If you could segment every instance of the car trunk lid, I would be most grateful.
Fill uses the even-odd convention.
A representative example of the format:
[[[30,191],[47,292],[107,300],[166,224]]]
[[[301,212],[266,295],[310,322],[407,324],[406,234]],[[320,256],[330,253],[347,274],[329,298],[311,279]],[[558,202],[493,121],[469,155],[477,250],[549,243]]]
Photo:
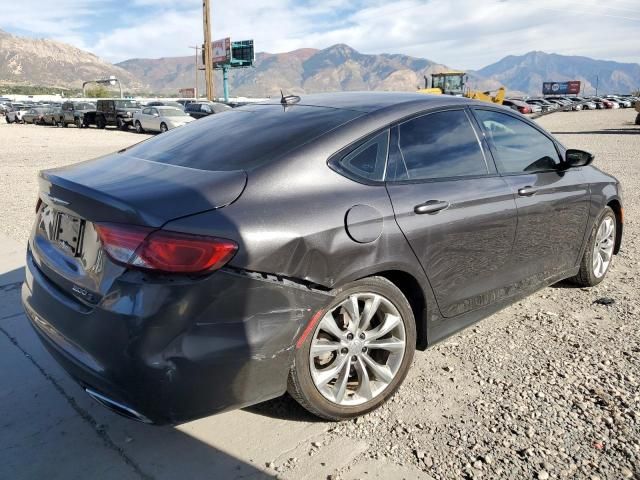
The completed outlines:
[[[34,262],[50,281],[65,293],[89,304],[97,304],[116,278],[128,268],[108,259],[95,226],[101,223],[122,224],[157,229],[169,221],[182,217],[224,207],[237,199],[246,186],[246,173],[242,171],[207,171],[144,160],[121,153],[67,167],[42,171],[39,176],[40,202],[30,244]]]

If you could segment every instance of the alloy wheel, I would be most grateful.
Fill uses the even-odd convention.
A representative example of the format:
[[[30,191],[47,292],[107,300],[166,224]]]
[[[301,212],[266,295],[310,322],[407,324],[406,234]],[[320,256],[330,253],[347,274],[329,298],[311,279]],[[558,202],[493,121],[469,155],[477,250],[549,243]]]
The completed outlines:
[[[596,233],[593,254],[593,272],[596,277],[599,278],[603,277],[607,271],[611,262],[615,243],[615,226],[614,219],[610,216],[606,216],[600,224]]]
[[[369,293],[358,293],[351,295],[324,315],[318,325],[310,346],[310,366],[312,379],[317,389],[327,400],[342,406],[360,405],[373,399],[382,393],[398,374],[406,350],[406,335],[404,323],[398,310],[389,300],[379,294]]]

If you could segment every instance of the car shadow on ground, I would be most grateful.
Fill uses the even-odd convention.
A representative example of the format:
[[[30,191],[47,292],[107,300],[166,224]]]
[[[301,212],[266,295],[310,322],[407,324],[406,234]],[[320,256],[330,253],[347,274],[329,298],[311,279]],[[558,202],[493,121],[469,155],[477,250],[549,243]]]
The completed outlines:
[[[313,415],[305,409],[287,393],[280,397],[258,404],[247,407],[243,409],[248,412],[276,419],[298,422],[312,423],[325,422],[318,417]]]
[[[551,288],[566,289],[570,289],[575,290],[580,288],[579,286],[575,284],[572,280],[568,279],[564,279],[550,286]]]

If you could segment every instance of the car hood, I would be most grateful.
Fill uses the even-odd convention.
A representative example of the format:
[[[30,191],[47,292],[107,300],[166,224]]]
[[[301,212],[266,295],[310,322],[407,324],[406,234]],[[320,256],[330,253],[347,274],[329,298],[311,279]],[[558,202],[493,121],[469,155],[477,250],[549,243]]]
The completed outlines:
[[[181,117],[162,117],[163,119],[172,123],[187,123],[191,122],[195,120],[194,118],[188,115],[187,116]]]

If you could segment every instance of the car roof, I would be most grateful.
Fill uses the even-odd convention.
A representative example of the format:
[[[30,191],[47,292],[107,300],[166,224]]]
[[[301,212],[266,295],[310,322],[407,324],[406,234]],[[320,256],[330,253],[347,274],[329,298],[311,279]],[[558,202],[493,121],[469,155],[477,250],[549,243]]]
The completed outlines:
[[[149,107],[151,108],[155,108],[160,110],[165,109],[170,109],[183,111],[181,109],[175,106],[171,105],[153,105]]]
[[[476,104],[480,103],[466,98],[447,95],[435,95],[407,92],[388,92],[368,91],[366,92],[342,92],[304,95],[300,95],[300,101],[290,104],[330,108],[354,110],[368,113],[400,105],[415,104],[422,104],[426,107],[461,103]],[[281,98],[276,97],[258,104],[281,104]]]

